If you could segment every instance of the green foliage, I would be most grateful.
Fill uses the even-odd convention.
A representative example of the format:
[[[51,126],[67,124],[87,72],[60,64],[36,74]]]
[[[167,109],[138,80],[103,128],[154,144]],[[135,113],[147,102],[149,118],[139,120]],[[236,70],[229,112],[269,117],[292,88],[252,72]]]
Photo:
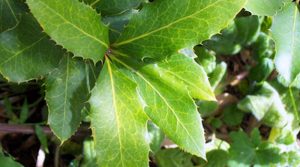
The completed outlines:
[[[256,40],[259,34],[260,30],[260,22],[258,17],[256,16],[250,16],[246,17],[236,18],[233,23],[230,24],[230,26],[223,30],[221,34],[218,34],[214,36],[209,40],[204,42],[205,47],[209,49],[214,51],[219,54],[232,55],[236,54],[241,51],[242,48],[251,44]]]
[[[171,55],[180,49],[188,47],[190,48],[208,38],[222,29],[229,23],[245,4],[245,0],[235,0],[234,2],[230,0],[216,0],[218,1],[210,0],[205,1],[193,0],[188,0],[184,1],[180,0],[175,0],[171,3],[168,1],[157,1],[145,5],[138,15],[134,15],[133,17],[118,40],[111,46],[118,51],[140,59],[149,58],[163,59],[163,58]],[[222,14],[218,11],[222,9]],[[219,14],[222,17],[218,17]]]
[[[108,48],[108,29],[103,23],[98,21],[102,18],[88,6],[75,0],[63,0],[65,1],[55,0],[51,1],[45,0],[28,0],[27,3],[31,11],[40,23],[43,28],[47,34],[59,44],[71,52],[77,57],[81,57],[87,59],[91,59],[95,62],[97,62],[103,58],[105,53]]]
[[[48,124],[61,143],[65,143],[76,132],[82,121],[89,122],[93,137],[84,142],[83,150],[84,157],[72,161],[72,166],[105,166],[138,167],[149,166],[149,157],[161,167],[224,166],[234,167],[253,166],[296,166],[300,157],[296,142],[299,129],[299,90],[300,86],[299,31],[299,2],[277,0],[271,3],[263,0],[175,0],[155,0],[150,2],[145,0],[43,0],[0,0],[0,72],[4,80],[20,83],[35,80],[43,82],[48,112]],[[29,103],[25,99],[18,114],[7,96],[4,100],[11,123],[25,123],[29,116]],[[44,150],[47,151],[47,139],[39,126],[36,126],[36,132]],[[0,156],[0,163],[14,163],[9,157]],[[174,148],[161,147],[166,137]],[[269,128],[268,133],[257,129],[262,125]],[[241,10],[244,8],[252,13]]]
[[[4,156],[1,152],[0,159],[0,163],[2,167],[22,167],[22,165],[16,162],[10,157]]]
[[[273,0],[271,4],[269,0],[248,0],[248,2],[245,8],[253,14],[257,15],[268,16],[272,16],[278,12],[283,5],[285,0]]]
[[[288,3],[274,18],[272,29],[272,33],[274,40],[276,44],[276,56],[275,61],[276,67],[278,71],[286,81],[289,85],[293,83],[300,71],[300,46],[296,44],[300,43],[300,15],[298,6],[293,3]],[[282,31],[286,31],[288,29],[289,29],[283,36]]]

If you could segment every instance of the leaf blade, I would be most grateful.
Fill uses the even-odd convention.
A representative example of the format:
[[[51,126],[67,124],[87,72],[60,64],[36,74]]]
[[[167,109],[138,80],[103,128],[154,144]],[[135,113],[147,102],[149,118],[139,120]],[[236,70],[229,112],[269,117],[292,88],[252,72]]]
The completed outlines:
[[[300,14],[299,10],[297,6],[293,1],[284,7],[274,18],[272,29],[271,27],[273,39],[275,40],[276,50],[275,61],[275,65],[280,75],[282,75],[289,85],[295,80],[297,76],[300,72],[300,46],[296,44],[300,44]],[[291,29],[291,31],[286,31],[287,29]],[[281,32],[286,32],[284,34]]]
[[[176,0],[171,3],[167,1],[158,1],[145,5],[143,9],[138,14],[133,17],[121,36],[112,46],[119,51],[142,59],[146,57],[156,58],[160,58],[174,53],[180,49],[185,48],[190,48],[206,39],[208,39],[211,35],[216,33],[226,26],[242,8],[245,3],[244,0],[231,1],[229,0],[207,1],[190,0],[184,1]],[[219,12],[217,10],[227,8],[222,17],[215,17]],[[225,7],[230,5],[230,9]]]
[[[86,59],[91,59],[96,62],[102,59],[105,53],[108,48],[108,28],[104,24],[100,22],[101,17],[92,9],[88,6],[76,0],[67,0],[63,1],[57,0],[50,1],[44,0],[28,0],[27,3],[30,7],[31,11],[37,19],[41,24],[46,32],[59,44],[66,48],[69,51],[73,52],[76,57],[82,57]],[[68,9],[66,11],[64,6],[68,6]],[[73,19],[74,16],[77,19]]]
[[[161,80],[157,79],[157,75],[155,75],[148,73],[147,68],[139,67],[137,71],[133,68],[137,64],[131,64],[126,60],[114,57],[115,61],[121,64],[129,70],[135,72],[135,74],[132,73],[128,74],[138,85],[139,96],[142,100],[142,103],[144,107],[144,111],[153,122],[160,127],[169,138],[177,144],[183,149],[193,154],[205,159],[205,155],[204,144],[205,144],[204,131],[201,122],[201,118],[197,111],[196,105],[191,97],[187,92],[183,92],[181,91],[177,92],[176,89],[170,86]]]
[[[38,78],[52,71],[59,63],[61,57],[64,53],[60,47],[55,46],[55,44],[49,40],[46,34],[42,32],[41,28],[32,16],[28,14],[22,16],[21,21],[16,28],[6,31],[0,34],[0,54],[1,52],[0,61],[0,71],[8,81],[17,82],[19,83]]]
[[[92,128],[98,160],[99,165],[104,166],[121,166],[125,167],[130,166],[148,166],[148,160],[149,144],[145,138],[147,133],[146,123],[147,125],[147,119],[142,111],[142,107],[136,94],[136,84],[121,72],[115,65],[111,63],[109,59],[106,59],[106,62],[95,87],[92,92],[92,95],[89,101],[91,105],[92,116],[91,117]]]
[[[8,29],[12,28],[18,24],[20,20],[21,16],[22,13],[26,10],[26,6],[19,0],[12,1],[10,0],[0,0],[0,8],[1,6],[0,15],[0,32],[6,31]]]
[[[275,0],[270,3],[270,1],[266,0],[248,0],[247,4],[245,8],[253,14],[257,15],[266,16],[272,16],[277,13],[284,4],[284,0]]]

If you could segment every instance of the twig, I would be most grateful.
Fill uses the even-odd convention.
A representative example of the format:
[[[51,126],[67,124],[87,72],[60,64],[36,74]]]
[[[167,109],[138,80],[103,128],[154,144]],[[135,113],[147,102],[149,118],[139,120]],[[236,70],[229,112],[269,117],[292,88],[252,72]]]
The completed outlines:
[[[0,133],[12,133],[29,134],[35,134],[35,129],[33,125],[19,124],[21,125],[15,124],[10,124],[0,123]],[[92,133],[91,132],[88,126],[83,126],[79,128],[75,135],[78,136],[88,136]],[[42,129],[45,134],[49,135],[53,135],[53,133],[49,127],[47,126],[42,126]]]

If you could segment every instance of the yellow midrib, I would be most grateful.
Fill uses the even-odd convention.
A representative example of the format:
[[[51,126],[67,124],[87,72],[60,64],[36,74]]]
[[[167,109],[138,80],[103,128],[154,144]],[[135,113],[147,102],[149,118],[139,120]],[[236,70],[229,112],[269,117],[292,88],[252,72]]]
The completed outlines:
[[[117,47],[134,41],[145,37],[162,30],[168,28],[177,23],[183,21],[196,15],[211,7],[220,2],[224,0],[218,0],[212,3],[213,4],[208,5],[200,10],[192,14],[181,18],[173,22],[168,24],[168,25],[163,26],[157,29],[146,33],[136,37],[123,41],[113,44],[113,46]]]

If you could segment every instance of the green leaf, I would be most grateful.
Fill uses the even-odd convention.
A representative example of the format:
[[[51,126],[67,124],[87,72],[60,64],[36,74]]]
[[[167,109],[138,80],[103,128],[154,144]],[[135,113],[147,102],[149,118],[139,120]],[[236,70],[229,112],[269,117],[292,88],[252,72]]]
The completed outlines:
[[[151,152],[155,154],[161,147],[162,142],[164,141],[165,137],[164,133],[154,124],[152,122],[148,122],[148,132],[150,140],[150,144]]]
[[[43,150],[44,151],[47,153],[49,153],[48,146],[48,142],[47,137],[42,128],[42,127],[36,124],[35,127],[35,132],[38,138],[38,140],[39,140]]]
[[[22,106],[20,113],[19,121],[21,124],[25,123],[29,116],[29,108],[28,103],[26,98]]]
[[[108,47],[108,28],[100,21],[101,17],[93,9],[77,0],[66,0],[62,1],[60,0],[27,0],[27,2],[31,11],[40,23],[47,34],[59,44],[71,52],[77,57],[82,57],[86,59],[91,59],[95,62],[102,60]]]
[[[27,14],[23,15],[21,21],[16,28],[6,31],[0,34],[0,71],[3,76],[9,81],[16,82],[22,82],[38,78],[50,72],[58,65],[62,55],[64,54],[61,48],[56,46],[53,42],[49,40],[48,36],[44,33],[42,31],[38,23],[34,19],[31,15]]]
[[[97,9],[102,15],[114,15],[119,14],[131,9],[136,8],[142,3],[140,2],[144,2],[147,0],[84,0],[85,2],[89,4],[93,7]]]
[[[215,90],[222,80],[226,74],[227,70],[227,64],[224,62],[222,62],[218,64],[213,72],[209,75],[209,79],[213,89]]]
[[[7,157],[1,154],[0,157],[0,161],[1,167],[22,167],[24,166],[19,163],[15,161],[10,157]]]
[[[115,42],[119,37],[122,33],[124,29],[134,14],[139,13],[135,10],[130,10],[123,13],[117,15],[109,16],[105,17],[102,19],[105,24],[109,26],[109,39],[111,43]]]
[[[8,29],[15,27],[19,22],[21,18],[21,14],[25,11],[26,11],[26,5],[21,1],[23,0],[0,0],[0,8],[1,6],[0,15],[0,32],[2,32]]]
[[[254,42],[258,38],[260,30],[260,22],[258,16],[249,16],[247,17],[242,17],[236,18],[232,24],[228,27],[222,31],[222,34],[218,34],[213,36],[210,40],[204,42],[204,46],[209,49],[214,51],[218,54],[232,55],[236,54],[241,51],[242,47],[248,46]]]
[[[256,145],[257,141],[254,140],[258,140],[253,138],[256,136],[249,137],[243,132],[231,132],[230,135],[232,142],[229,152],[230,159],[228,163],[228,167],[248,167],[254,165],[266,165],[268,166],[280,163],[281,160],[280,155],[280,150],[269,143],[265,142],[260,143],[258,146]]]
[[[213,150],[207,153],[207,164],[204,165],[204,167],[224,167],[227,162],[229,158],[228,152],[220,149],[221,150]]]
[[[233,105],[226,107],[224,110],[222,117],[222,119],[226,125],[231,126],[236,126],[242,123],[243,119],[244,113],[237,108],[236,105]]]
[[[269,0],[248,0],[248,2],[245,8],[253,14],[255,15],[266,16],[272,16],[277,13],[284,4],[283,2],[286,0],[272,0],[272,2]]]
[[[252,54],[257,61],[259,61],[264,58],[269,58],[274,55],[275,51],[275,46],[274,42],[269,35],[266,34],[261,32],[256,42],[252,44],[253,50],[253,54]]]
[[[125,59],[112,57],[118,62],[128,69],[135,72],[135,75],[131,73],[129,74],[135,81],[138,85],[139,96],[143,99],[144,110],[148,116],[155,124],[159,126],[164,133],[173,141],[186,151],[205,159],[205,153],[204,146],[205,142],[204,135],[204,131],[201,122],[201,118],[197,111],[196,105],[187,90],[183,91],[187,87],[180,87],[179,78],[176,83],[170,84],[173,79],[167,75],[160,73],[159,63],[152,65],[139,66]],[[175,67],[172,72],[176,73]],[[165,81],[170,78],[169,82]],[[180,60],[177,64],[181,64]],[[168,69],[171,70],[172,66]],[[185,80],[188,81],[189,77]],[[133,67],[137,68],[139,69],[134,69]]]
[[[277,70],[290,85],[295,79],[300,72],[300,44],[299,46],[300,40],[300,13],[298,8],[294,2],[289,3],[274,17],[272,29],[272,34],[276,44],[276,52],[275,63]]]
[[[81,111],[85,105],[85,103],[88,99],[89,92],[87,82],[85,70],[85,64],[81,61],[76,60],[71,58],[69,55],[65,55],[60,64],[59,68],[54,71],[47,77],[45,85],[46,85],[46,99],[48,107],[49,113],[48,118],[48,122],[52,130],[59,139],[63,142],[73,135],[79,126],[81,121]]]
[[[192,155],[184,152],[180,150],[175,148],[176,149],[169,149],[161,150],[156,154],[155,158],[159,167],[194,167],[194,166],[191,160],[192,160]]]
[[[203,68],[194,61],[193,58],[190,58],[181,54],[174,54],[169,58],[156,64],[151,64],[144,67],[148,72],[152,72],[154,74],[158,74],[163,81],[170,86],[177,89],[177,92],[181,90],[181,91],[185,92],[187,88],[193,98],[195,98],[203,100],[216,101],[213,91],[211,87],[207,76]]]
[[[91,126],[95,143],[95,147],[99,165],[104,166],[141,167],[148,166],[148,160],[149,144],[146,139],[147,135],[147,118],[143,111],[142,105],[140,104],[140,100],[137,95],[136,84],[125,75],[123,74],[121,70],[117,67],[107,58],[106,61],[95,87],[92,92],[92,96],[89,101],[91,105]]]
[[[181,49],[186,48],[191,48],[195,45],[207,39],[212,35],[218,32],[223,28],[227,26],[228,24],[242,8],[245,4],[245,0],[234,0],[236,1],[228,0],[208,0],[204,1],[194,0],[173,0],[172,3],[163,0],[159,0],[145,5],[139,14],[134,15],[117,42],[112,45],[113,48],[121,52],[126,53],[131,56],[143,59],[147,57],[161,59],[176,52]]]
[[[82,167],[86,167],[97,166],[96,159],[96,153],[94,147],[94,142],[95,141],[87,139],[89,140],[85,140],[83,144],[83,157],[84,155],[83,162],[81,164]]]
[[[197,54],[196,62],[200,64],[204,69],[207,74],[209,74],[213,72],[215,70],[216,66],[216,60],[215,53],[211,51],[209,51],[203,47],[197,46],[195,47],[194,48],[196,56]]]
[[[239,103],[237,107],[243,111],[251,111],[254,116],[259,120],[261,120],[266,124],[272,127],[279,127],[281,128],[285,126],[289,123],[289,119],[288,114],[282,101],[277,91],[269,84],[265,82],[264,84],[263,82],[262,88],[254,95],[249,95],[241,101]]]
[[[258,81],[258,82],[266,80],[270,74],[271,74],[275,67],[274,66],[273,60],[268,58],[262,58],[255,67],[250,70],[250,74],[249,76],[250,80],[254,81]]]

